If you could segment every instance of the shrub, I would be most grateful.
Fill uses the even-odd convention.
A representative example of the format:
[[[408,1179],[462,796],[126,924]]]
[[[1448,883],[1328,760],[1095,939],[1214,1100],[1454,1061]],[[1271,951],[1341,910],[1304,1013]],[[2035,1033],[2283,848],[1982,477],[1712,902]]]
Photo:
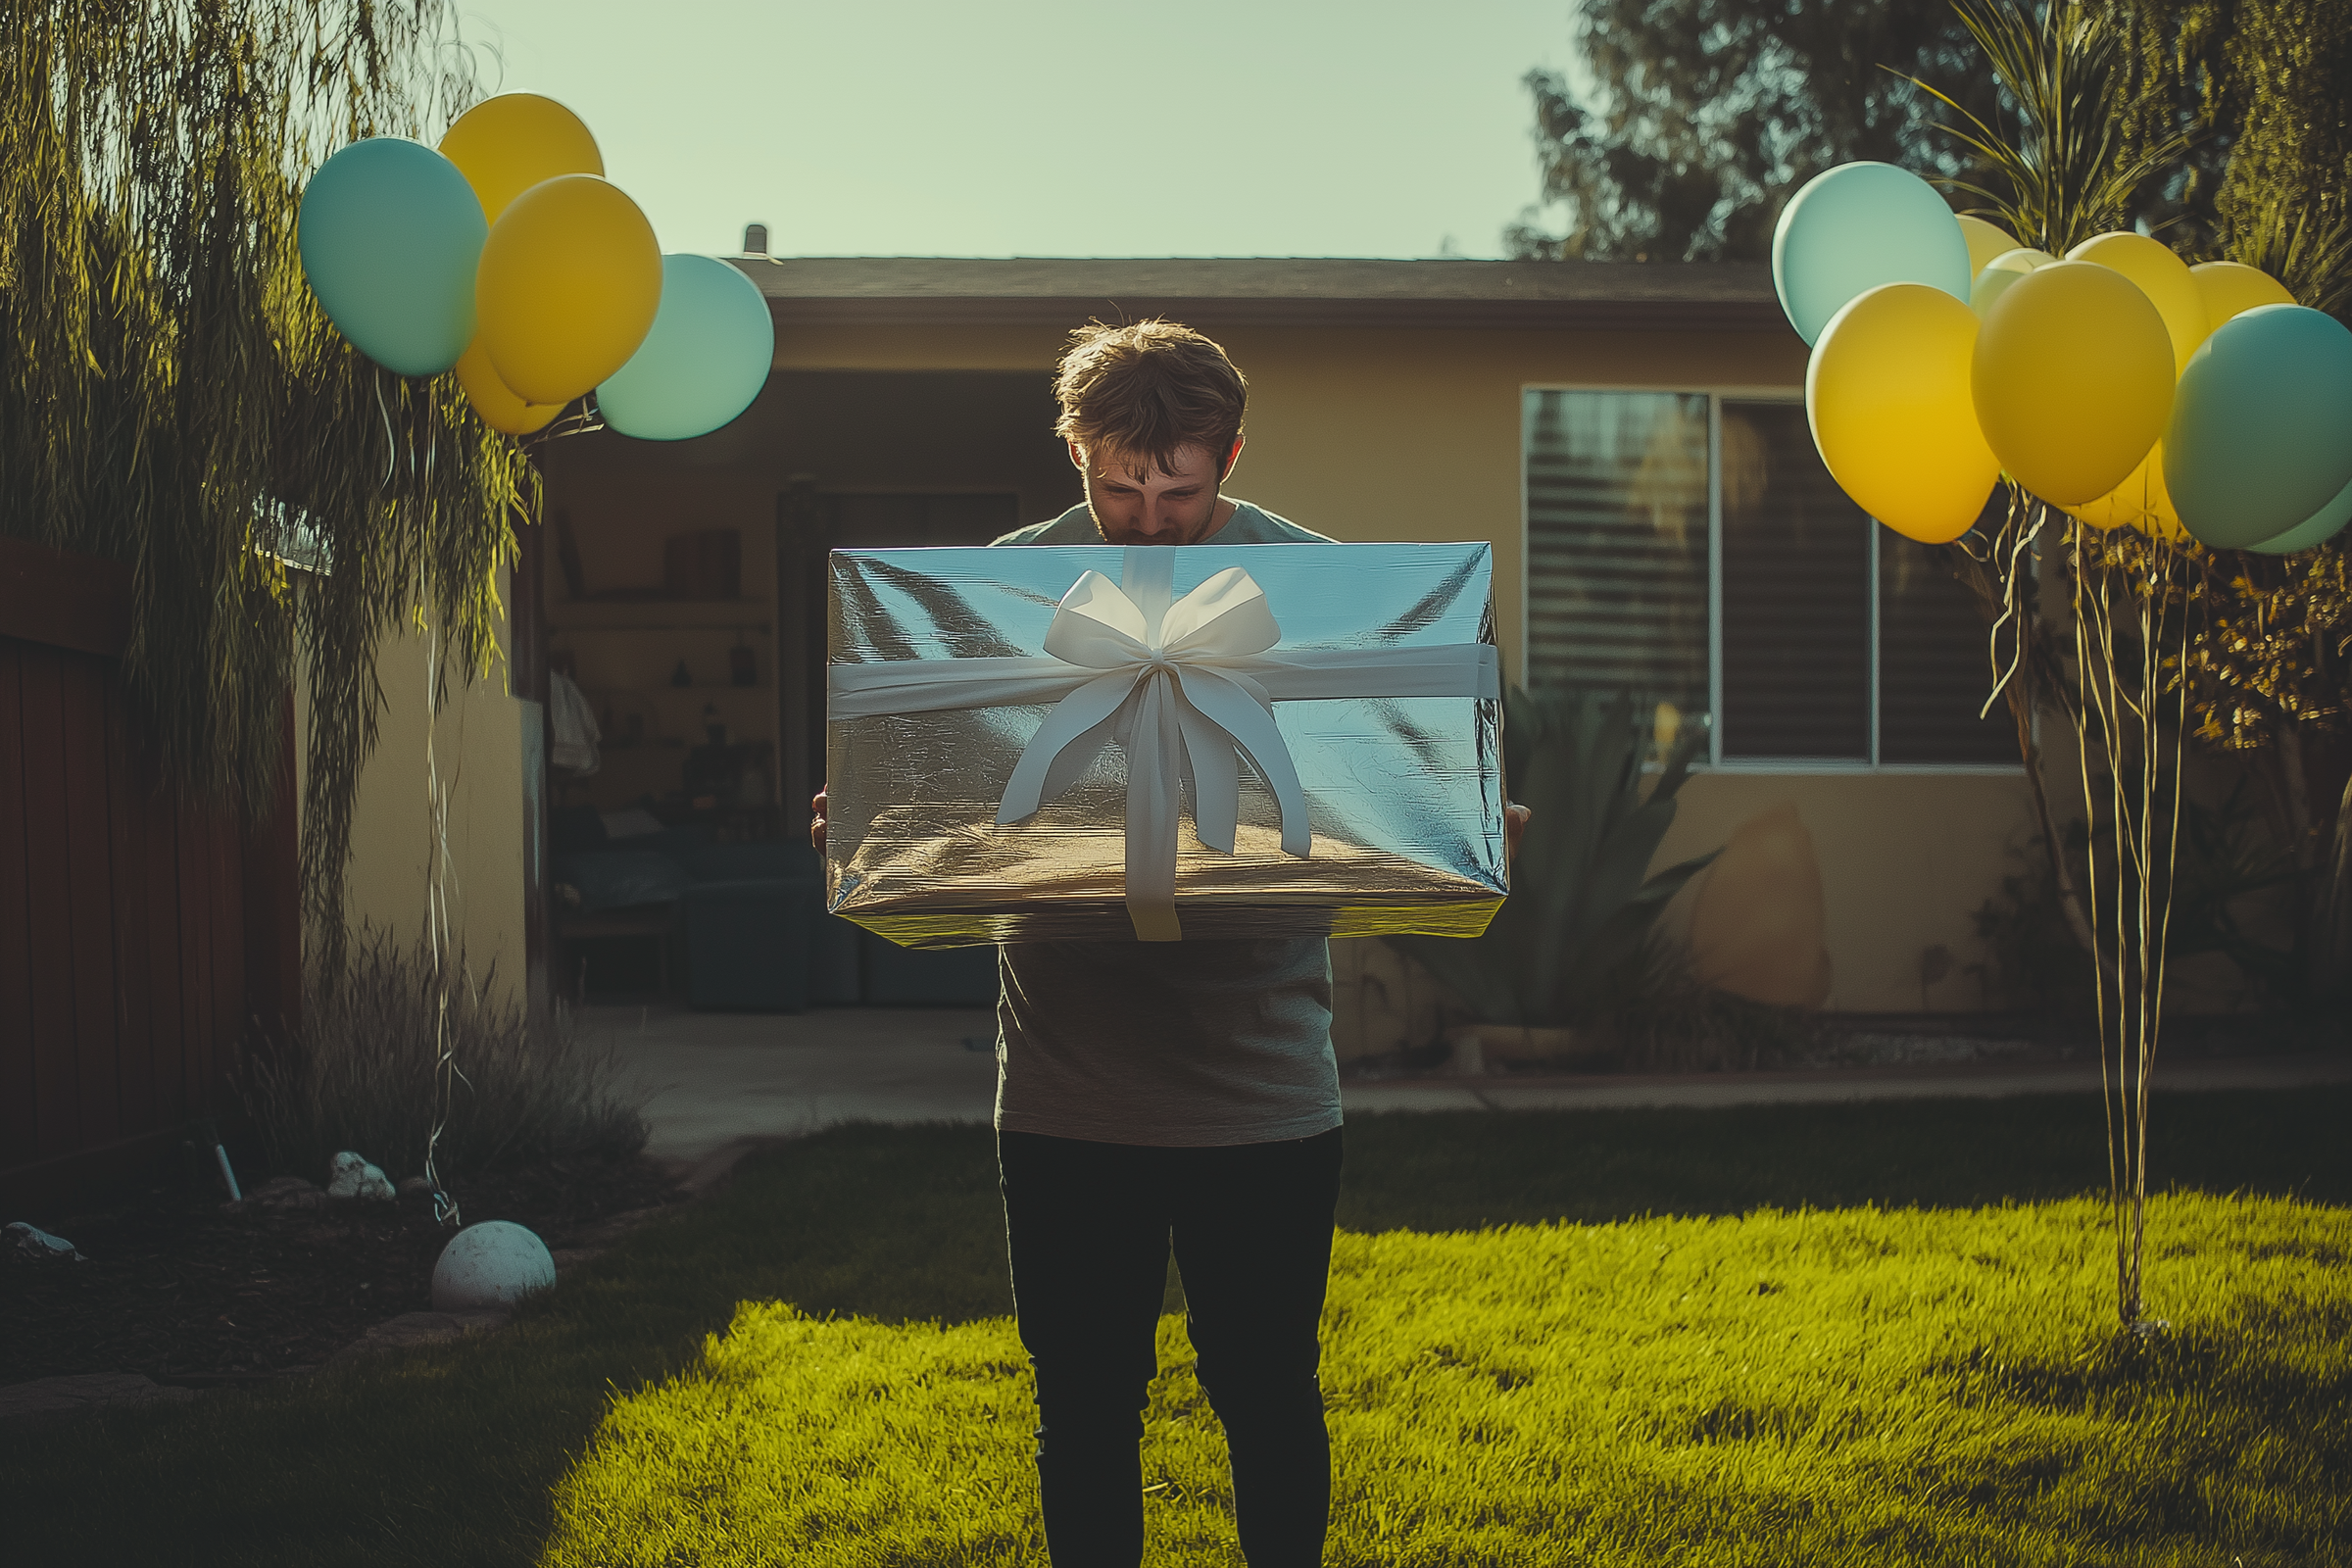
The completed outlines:
[[[1643,983],[1615,1002],[1600,1018],[1600,1031],[1613,1042],[1617,1070],[1638,1073],[1681,1073],[1702,1071],[1746,1071],[1787,1065],[1802,1060],[1821,1046],[1818,1015],[1807,1009],[1756,1002],[1702,983],[1691,973],[1687,953],[1657,945],[1645,956]]]
[[[648,1135],[642,1087],[623,1081],[613,1053],[585,1046],[563,1003],[540,1024],[496,985],[496,964],[474,985],[461,950],[438,975],[427,952],[365,929],[357,935],[338,985],[327,989],[314,970],[308,982],[301,1027],[276,1054],[253,1054],[246,1059],[242,1090],[272,1169],[318,1179],[336,1151],[357,1150],[395,1179],[421,1172],[440,1098],[436,1074],[439,1042],[447,1044],[457,1075],[435,1155],[437,1175],[510,1168],[550,1159],[622,1160],[642,1151]]]

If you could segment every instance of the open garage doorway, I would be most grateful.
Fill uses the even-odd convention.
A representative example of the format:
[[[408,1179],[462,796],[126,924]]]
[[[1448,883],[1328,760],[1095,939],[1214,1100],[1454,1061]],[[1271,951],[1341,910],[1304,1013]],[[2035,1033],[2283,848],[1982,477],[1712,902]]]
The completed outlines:
[[[1012,528],[1054,517],[1081,499],[1082,485],[1054,427],[1051,372],[1040,370],[778,370],[743,416],[709,436],[677,443],[631,441],[607,431],[557,442],[549,449],[544,636],[551,666],[578,684],[604,737],[597,767],[584,773],[549,767],[557,903],[549,910],[567,991],[701,998],[723,969],[738,976],[725,996],[798,995],[766,984],[766,961],[756,955],[717,956],[693,917],[729,888],[805,878],[807,801],[822,781],[826,553],[833,549],[984,544]],[[736,936],[760,921],[807,933],[807,1004],[970,1004],[994,999],[992,950],[910,955],[825,916],[784,918],[782,892],[714,925]],[[599,892],[595,878],[622,856],[675,851],[688,884],[666,904],[634,887]]]

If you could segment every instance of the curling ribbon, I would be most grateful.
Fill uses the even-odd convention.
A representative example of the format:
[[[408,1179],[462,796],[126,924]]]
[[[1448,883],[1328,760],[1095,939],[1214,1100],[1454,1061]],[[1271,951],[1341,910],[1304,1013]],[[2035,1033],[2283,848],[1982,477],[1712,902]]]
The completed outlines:
[[[1274,651],[1282,635],[1260,587],[1242,567],[1226,567],[1172,604],[1173,547],[1126,547],[1118,585],[1091,568],[1062,596],[1044,642],[1045,656],[836,663],[827,669],[831,717],[1056,703],[1026,747],[1003,792],[998,824],[1024,821],[1075,784],[1106,745],[1117,744],[1127,757],[1125,897],[1139,941],[1181,940],[1174,901],[1181,781],[1194,782],[1196,835],[1203,846],[1233,854],[1239,815],[1239,757],[1246,755],[1278,803],[1283,852],[1303,858],[1312,853],[1305,799],[1293,759],[1271,715],[1274,701],[1431,696],[1498,698],[1499,661],[1492,644],[1470,643],[1391,648]]]

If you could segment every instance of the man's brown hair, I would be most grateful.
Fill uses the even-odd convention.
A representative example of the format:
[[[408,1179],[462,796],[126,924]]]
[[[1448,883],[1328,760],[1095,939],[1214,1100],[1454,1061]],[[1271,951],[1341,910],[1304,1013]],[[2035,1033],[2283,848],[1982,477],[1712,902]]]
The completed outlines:
[[[1055,393],[1062,411],[1054,428],[1065,440],[1167,472],[1178,450],[1196,445],[1207,450],[1223,477],[1244,422],[1247,381],[1217,343],[1188,326],[1157,318],[1120,325],[1094,321],[1073,331],[1056,372]]]

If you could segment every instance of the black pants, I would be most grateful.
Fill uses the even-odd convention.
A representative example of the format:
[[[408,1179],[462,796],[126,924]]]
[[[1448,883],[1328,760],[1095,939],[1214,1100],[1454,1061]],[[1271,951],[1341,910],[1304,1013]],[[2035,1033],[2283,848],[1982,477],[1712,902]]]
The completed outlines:
[[[999,1133],[1000,1166],[1019,1332],[1035,1369],[1041,1422],[1037,1454],[1048,1542],[1054,1568],[1134,1568],[1143,1553],[1143,1505],[1139,1446],[1171,1239],[1183,1281],[1198,1376],[1227,1434],[1241,1547],[1252,1568],[1298,1568],[1319,1562],[1329,1510],[1330,1457],[1317,1371],[1317,1326],[1324,1301],[1342,1153],[1340,1129],[1310,1139],[1216,1148],[1162,1148],[1102,1144],[1012,1132]]]

